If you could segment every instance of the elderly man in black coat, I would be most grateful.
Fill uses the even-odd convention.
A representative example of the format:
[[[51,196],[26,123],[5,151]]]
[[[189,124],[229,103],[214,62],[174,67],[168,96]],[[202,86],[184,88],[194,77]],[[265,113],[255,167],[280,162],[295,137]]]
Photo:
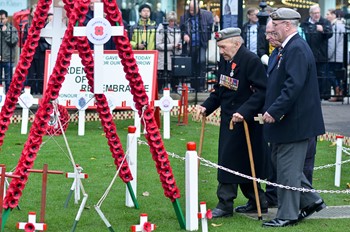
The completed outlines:
[[[243,46],[243,40],[240,34],[241,32],[239,28],[227,28],[216,33],[215,35],[221,56],[218,72],[218,83],[209,97],[201,106],[197,106],[197,116],[204,113],[208,115],[221,106],[221,117],[219,141],[219,152],[218,163],[225,167],[239,172],[251,176],[251,170],[243,123],[243,119],[247,122],[251,139],[257,177],[261,178],[265,178],[265,160],[264,147],[262,133],[262,126],[254,122],[254,118],[262,109],[265,98],[266,78],[265,69],[258,56]],[[214,217],[225,217],[233,215],[233,201],[237,196],[238,184],[248,201],[247,205],[236,207],[236,212],[244,213],[247,212],[257,212],[257,207],[255,201],[254,190],[252,181],[219,169],[218,172],[218,183],[217,195],[219,202],[216,207],[212,212]],[[261,204],[262,212],[267,212],[267,203],[262,189],[259,184],[258,190]],[[231,118],[235,123],[234,129],[230,131],[229,126]]]
[[[319,97],[317,78],[316,66],[312,51],[306,42],[299,35],[297,30],[300,17],[299,13],[291,9],[285,8],[281,8],[271,14],[272,22],[276,35],[276,39],[281,43],[281,49],[277,55],[277,59],[269,63],[268,79],[265,104],[266,111],[263,116],[264,124],[264,133],[266,140],[270,143],[272,162],[277,171],[277,183],[286,186],[311,190],[312,186],[303,173],[303,168],[308,146],[308,139],[313,138],[325,132],[324,124]],[[283,227],[293,225],[314,213],[319,211],[326,207],[326,206],[319,194],[315,192],[295,191],[290,189],[278,188],[278,209],[276,218],[267,222],[263,223],[263,226],[270,227]]]

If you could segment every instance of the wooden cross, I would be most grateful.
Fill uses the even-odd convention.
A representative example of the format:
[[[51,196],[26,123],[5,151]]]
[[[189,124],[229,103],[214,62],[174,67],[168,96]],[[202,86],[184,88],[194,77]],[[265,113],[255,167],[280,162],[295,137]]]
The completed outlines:
[[[0,164],[0,229],[2,225],[2,221],[3,203],[3,199],[5,195],[4,191],[5,189],[5,178],[20,178],[20,176],[16,175],[14,175],[6,173],[6,166],[4,164]]]
[[[109,77],[105,77],[103,65],[104,65],[104,49],[103,45],[113,36],[120,36],[124,35],[124,26],[111,26],[108,20],[103,17],[103,3],[95,2],[94,5],[94,17],[90,20],[86,26],[74,27],[73,36],[87,36],[88,40],[94,45],[94,94],[100,94],[106,92],[103,87],[108,81]]]
[[[212,213],[210,209],[208,211],[206,208],[206,202],[200,202],[200,212],[198,214],[198,219],[202,220],[201,221],[202,228],[202,232],[208,232],[208,219],[212,219]]]
[[[75,204],[78,204],[78,202],[80,199],[80,195],[81,179],[86,179],[88,178],[88,174],[82,173],[83,168],[77,164],[75,168],[74,173],[66,173],[66,178],[74,178],[73,184],[72,184],[69,195],[66,201],[65,207],[67,207],[68,202],[74,190],[75,196]]]
[[[262,114],[258,114],[258,116],[256,117],[254,117],[254,121],[260,122],[258,123],[260,124],[264,124],[263,117],[263,115]]]
[[[29,212],[28,217],[28,222],[21,222],[17,223],[16,228],[22,230],[33,232],[37,231],[35,230],[40,230],[42,231],[47,229],[47,225],[44,223],[36,223],[36,213],[34,212]]]
[[[166,139],[170,139],[170,112],[173,107],[174,106],[178,106],[179,104],[179,100],[173,100],[170,96],[170,89],[168,88],[164,88],[163,95],[164,96],[160,99],[155,101],[154,104],[156,106],[160,107],[163,113],[163,138]]]
[[[27,134],[29,117],[29,109],[33,104],[38,105],[39,99],[35,98],[30,94],[30,89],[32,89],[28,86],[27,85],[24,89],[24,92],[19,98],[18,104],[22,107],[22,117],[21,130],[21,134]]]
[[[42,224],[45,220],[46,200],[47,190],[47,180],[48,174],[62,174],[65,172],[53,170],[48,170],[48,164],[44,164],[42,170],[34,169],[28,169],[28,172],[35,173],[42,173],[42,189],[41,202],[40,221]],[[35,218],[34,221],[35,223]]]
[[[156,229],[156,225],[148,222],[148,218],[147,214],[141,214],[140,217],[140,224],[138,225],[132,225],[131,227],[131,231],[134,232],[145,232],[154,231]]]
[[[41,32],[40,36],[45,38],[45,39],[51,46],[50,62],[48,75],[51,75],[53,69],[57,59],[57,57],[61,43],[63,37],[67,27],[66,26],[62,21],[63,17],[63,11],[62,7],[54,7],[53,16],[53,21],[48,23],[41,31]]]

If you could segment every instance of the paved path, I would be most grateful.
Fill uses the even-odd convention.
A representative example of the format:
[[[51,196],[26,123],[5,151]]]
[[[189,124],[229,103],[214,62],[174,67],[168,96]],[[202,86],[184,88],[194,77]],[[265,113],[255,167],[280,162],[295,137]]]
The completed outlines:
[[[322,107],[325,124],[326,130],[326,132],[334,133],[345,136],[350,137],[350,104],[348,104],[348,99],[345,99],[343,104],[340,102],[334,102],[322,101]]]

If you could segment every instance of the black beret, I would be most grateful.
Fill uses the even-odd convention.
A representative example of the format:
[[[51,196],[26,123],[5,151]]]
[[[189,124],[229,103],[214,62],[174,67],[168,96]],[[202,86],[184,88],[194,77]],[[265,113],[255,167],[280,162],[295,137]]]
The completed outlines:
[[[140,6],[139,7],[138,11],[139,9],[139,13],[141,13],[141,12],[144,8],[148,8],[151,12],[152,11],[151,6],[148,4],[143,4]]]

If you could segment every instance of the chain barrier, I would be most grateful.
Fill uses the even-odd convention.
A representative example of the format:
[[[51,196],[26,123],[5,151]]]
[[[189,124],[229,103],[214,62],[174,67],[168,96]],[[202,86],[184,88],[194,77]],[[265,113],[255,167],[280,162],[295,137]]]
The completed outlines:
[[[220,169],[227,172],[241,177],[244,178],[261,183],[289,190],[304,192],[314,192],[321,193],[342,194],[350,194],[350,189],[344,190],[319,190],[294,187],[286,186],[258,178],[254,178],[248,175],[243,174],[239,172],[232,170],[229,169],[225,167],[212,162],[205,159],[197,156],[203,166],[211,167],[213,168]],[[167,152],[168,154],[174,158],[181,159],[179,160],[185,161],[185,159],[186,158],[171,152]],[[330,165],[325,165],[321,167],[316,168],[321,169],[333,166],[337,164],[328,164]],[[148,145],[146,142],[139,139],[137,144],[144,145]],[[349,160],[341,162],[342,163],[346,163],[350,162],[350,160]]]

